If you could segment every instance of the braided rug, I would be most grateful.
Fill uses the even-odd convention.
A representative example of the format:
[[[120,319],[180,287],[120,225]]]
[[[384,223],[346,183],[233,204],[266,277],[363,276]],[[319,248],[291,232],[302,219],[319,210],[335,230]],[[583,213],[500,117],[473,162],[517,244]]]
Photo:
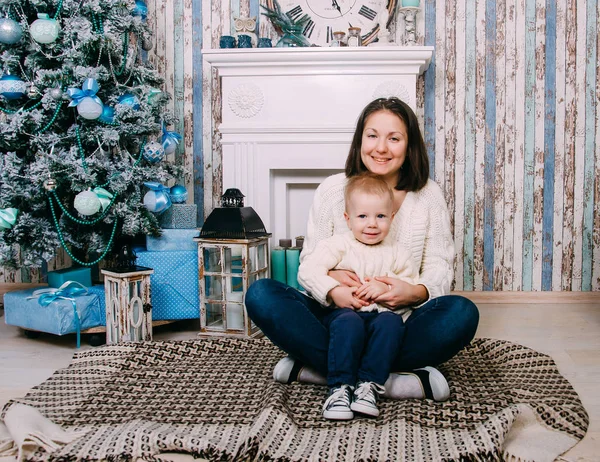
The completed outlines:
[[[282,385],[272,380],[272,369],[283,353],[266,339],[218,339],[137,343],[108,346],[77,353],[69,366],[59,371],[24,397],[8,404],[19,402],[35,407],[45,416],[65,428],[85,428],[88,434],[49,454],[40,448],[30,460],[42,461],[158,459],[161,452],[183,452],[212,460],[347,461],[526,460],[525,456],[506,453],[504,447],[511,439],[519,448],[519,415],[529,411],[540,429],[570,443],[562,452],[584,437],[588,424],[588,416],[572,386],[558,371],[552,359],[521,345],[490,339],[477,339],[461,353],[440,367],[450,384],[451,398],[442,404],[428,400],[383,400],[380,404],[381,415],[376,419],[357,418],[348,422],[333,422],[322,419],[321,407],[327,393],[327,387],[303,384]],[[532,438],[526,443],[552,459],[561,453],[550,454],[544,439]]]

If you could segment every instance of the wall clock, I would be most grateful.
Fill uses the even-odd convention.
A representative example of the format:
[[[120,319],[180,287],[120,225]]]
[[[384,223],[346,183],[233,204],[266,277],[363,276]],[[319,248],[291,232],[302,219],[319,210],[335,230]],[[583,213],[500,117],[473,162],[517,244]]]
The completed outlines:
[[[390,18],[393,18],[396,10],[397,0],[278,0],[281,10],[295,20],[307,14],[310,18],[303,31],[304,35],[312,45],[328,46],[333,38],[333,32],[340,31],[347,33],[349,27],[360,27],[363,46],[375,40],[379,27],[377,21],[377,15],[383,8],[387,8]],[[267,8],[274,9],[274,0],[266,0]]]

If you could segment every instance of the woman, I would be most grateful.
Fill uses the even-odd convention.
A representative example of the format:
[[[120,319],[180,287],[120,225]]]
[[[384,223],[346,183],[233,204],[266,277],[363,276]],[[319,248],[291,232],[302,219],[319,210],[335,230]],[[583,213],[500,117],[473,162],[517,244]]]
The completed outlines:
[[[426,150],[415,113],[404,102],[396,98],[380,98],[367,105],[359,117],[345,167],[345,173],[330,176],[317,188],[309,216],[301,260],[305,259],[321,240],[348,230],[344,217],[344,189],[347,179],[367,170],[383,177],[393,189],[395,215],[389,235],[411,250],[414,265],[420,270],[418,284],[412,284],[398,279],[382,277],[378,279],[389,285],[389,290],[375,299],[360,301],[365,305],[375,303],[394,309],[410,307],[413,311],[405,323],[404,335],[392,370],[400,372],[391,374],[385,385],[385,396],[393,398],[429,398],[441,401],[449,397],[449,387],[443,375],[433,367],[453,357],[474,338],[480,316],[475,305],[466,298],[448,294],[453,277],[454,249],[448,210],[441,190],[435,182],[429,179],[429,164]],[[263,278],[249,288],[245,301],[249,316],[270,340],[290,355],[277,364],[274,371],[275,380],[288,383],[295,380],[323,383],[328,369],[328,350],[329,334],[323,323],[325,312],[319,302],[278,281]],[[328,274],[342,284],[358,288],[361,284],[356,274],[346,271],[332,271]]]

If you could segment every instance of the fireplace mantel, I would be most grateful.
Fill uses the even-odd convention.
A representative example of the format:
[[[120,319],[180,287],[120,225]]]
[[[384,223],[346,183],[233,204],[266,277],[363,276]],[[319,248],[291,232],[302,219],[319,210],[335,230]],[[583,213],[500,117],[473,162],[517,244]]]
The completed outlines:
[[[275,242],[279,239],[303,234],[314,188],[328,175],[342,170],[357,117],[364,106],[379,96],[398,96],[415,109],[417,77],[427,69],[434,51],[433,47],[388,47],[355,48],[279,48],[203,50],[204,76],[218,76],[204,80],[204,102],[210,101],[203,109],[205,160],[208,145],[219,150],[219,144],[213,137],[220,137],[222,156],[223,190],[235,186],[246,195],[246,205],[252,206],[263,219]],[[213,165],[217,152],[212,152]]]

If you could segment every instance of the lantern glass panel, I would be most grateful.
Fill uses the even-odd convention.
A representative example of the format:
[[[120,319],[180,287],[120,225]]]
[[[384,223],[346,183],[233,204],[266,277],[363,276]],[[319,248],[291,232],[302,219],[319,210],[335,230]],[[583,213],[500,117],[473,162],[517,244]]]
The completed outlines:
[[[206,272],[221,272],[222,268],[220,252],[220,248],[216,247],[208,247],[203,249],[204,267]]]
[[[243,302],[243,298],[244,294],[243,289],[243,282],[242,278],[232,277],[226,276],[227,280],[227,288],[225,296],[227,301],[232,301]]]
[[[207,327],[213,328],[224,329],[223,317],[222,312],[222,305],[219,303],[206,303],[206,323]]]
[[[220,276],[213,276],[209,275],[204,277],[205,287],[205,295],[206,299],[211,300],[223,300],[223,278]]]
[[[242,265],[242,246],[224,247],[224,255],[225,265],[224,272],[228,274],[242,274],[243,270]],[[242,293],[243,289],[243,281],[241,277],[234,277],[228,279],[227,293],[236,292]]]
[[[258,269],[263,269],[267,267],[267,245],[265,244],[260,244],[257,248],[257,265]]]
[[[256,271],[258,268],[258,262],[257,247],[249,247],[249,255],[250,265],[249,263],[250,271],[252,272]]]
[[[243,314],[243,305],[239,303],[227,303],[226,307],[227,325],[227,329],[242,330],[244,329]]]

